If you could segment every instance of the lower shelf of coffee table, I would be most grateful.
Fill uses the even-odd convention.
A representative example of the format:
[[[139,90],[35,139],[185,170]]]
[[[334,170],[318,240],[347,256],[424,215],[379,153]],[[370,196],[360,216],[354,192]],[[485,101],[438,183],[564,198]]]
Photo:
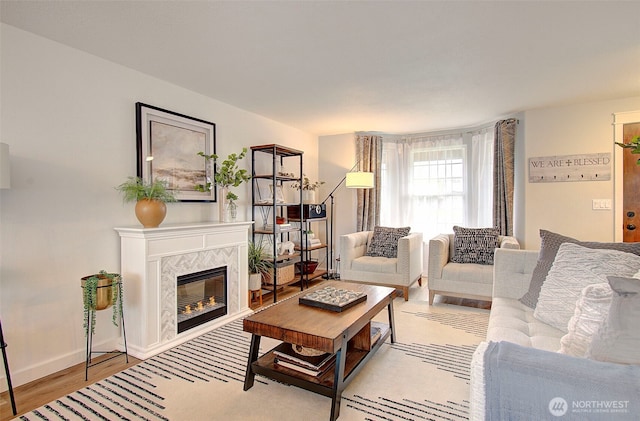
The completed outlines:
[[[286,368],[279,365],[274,362],[274,358],[273,349],[265,354],[252,364],[254,373],[285,383],[293,385],[330,397],[334,394],[333,388],[335,375],[336,365],[324,373],[318,376],[313,376],[307,375],[296,370]],[[344,374],[344,382],[348,383],[351,379],[365,364],[375,353],[390,335],[391,331],[387,325],[383,325],[380,338],[372,345],[370,350],[359,349],[350,345],[346,353],[345,369]]]

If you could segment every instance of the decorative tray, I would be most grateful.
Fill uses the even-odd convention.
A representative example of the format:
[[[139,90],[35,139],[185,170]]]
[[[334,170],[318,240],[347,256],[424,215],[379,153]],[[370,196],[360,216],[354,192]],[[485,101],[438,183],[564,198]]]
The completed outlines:
[[[363,292],[352,291],[333,287],[326,287],[305,295],[299,298],[299,304],[302,304],[329,310],[337,312],[341,312],[359,303],[366,301],[367,295]]]

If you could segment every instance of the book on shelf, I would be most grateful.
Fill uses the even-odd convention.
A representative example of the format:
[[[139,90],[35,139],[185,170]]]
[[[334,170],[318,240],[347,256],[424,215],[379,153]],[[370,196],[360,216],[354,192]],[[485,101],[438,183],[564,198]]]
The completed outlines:
[[[370,330],[371,342],[372,347],[380,338],[382,334],[382,325],[376,322],[371,322]]]
[[[303,373],[307,375],[316,377],[322,375],[334,366],[335,362],[335,358],[330,359],[327,364],[321,368],[317,369],[312,369],[305,367],[299,365],[283,359],[279,357],[274,357],[274,363],[283,367]]]
[[[314,239],[316,238],[312,239],[308,239],[306,243],[307,247],[309,247],[318,246],[322,244],[320,239]],[[294,241],[295,245],[299,247],[300,247],[301,243],[300,241]]]
[[[319,355],[305,355],[295,351],[293,347],[297,346],[287,343],[282,343],[276,347],[273,352],[276,359],[283,362],[297,365],[297,366],[317,371],[322,371],[335,360],[335,354],[329,353],[323,353]]]
[[[287,231],[292,229],[292,225],[289,223],[285,223],[283,224],[276,224],[275,226],[275,230],[273,224],[265,224],[264,226],[264,230],[269,231],[279,232],[282,231]]]

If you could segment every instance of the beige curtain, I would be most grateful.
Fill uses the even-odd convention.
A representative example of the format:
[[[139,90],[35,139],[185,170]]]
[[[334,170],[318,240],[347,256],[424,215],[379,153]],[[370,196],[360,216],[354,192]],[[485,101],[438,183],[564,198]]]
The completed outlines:
[[[514,184],[514,152],[517,121],[516,119],[499,120],[495,125],[494,148],[494,178],[493,213],[494,227],[499,229],[501,235],[513,235],[513,206]]]
[[[359,171],[374,172],[374,188],[370,189],[357,189],[357,231],[365,231],[372,230],[375,226],[380,224],[380,181],[382,154],[382,136],[372,135],[360,135],[356,134],[356,149],[357,159],[359,163]]]

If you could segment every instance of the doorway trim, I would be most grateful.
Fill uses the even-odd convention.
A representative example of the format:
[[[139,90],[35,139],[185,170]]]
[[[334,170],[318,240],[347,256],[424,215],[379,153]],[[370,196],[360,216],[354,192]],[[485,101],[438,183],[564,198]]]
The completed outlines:
[[[622,213],[623,209],[623,148],[619,147],[614,144],[614,210],[614,241],[619,242],[623,242],[623,217]],[[613,113],[614,142],[623,142],[623,125],[631,123],[640,123],[640,110],[636,111],[632,111]]]

